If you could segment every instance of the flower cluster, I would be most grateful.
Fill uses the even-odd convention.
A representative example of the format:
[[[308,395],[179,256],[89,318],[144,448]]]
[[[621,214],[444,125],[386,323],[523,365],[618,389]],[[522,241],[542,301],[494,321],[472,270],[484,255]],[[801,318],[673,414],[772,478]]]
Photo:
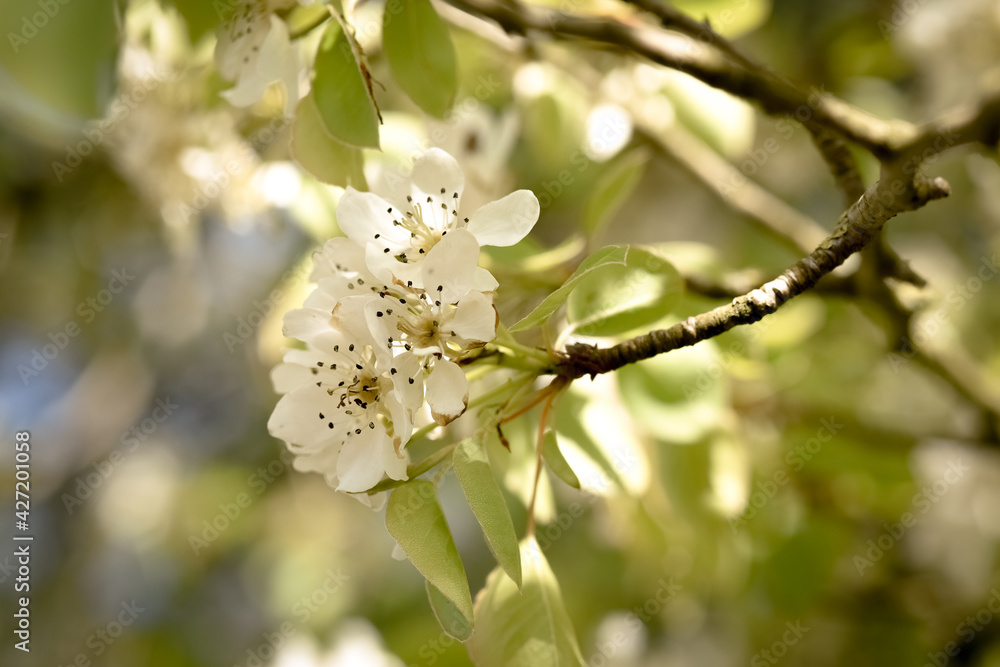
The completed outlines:
[[[511,245],[522,239],[538,220],[539,203],[531,191],[519,190],[464,217],[460,204],[465,179],[457,162],[446,152],[432,148],[415,161],[412,174],[398,196],[382,197],[348,188],[336,208],[339,225],[348,238],[332,238],[315,257],[312,279],[317,285],[302,307],[285,314],[284,335],[306,342],[307,348],[290,350],[271,376],[277,392],[284,394],[269,421],[269,433],[287,442],[299,470],[321,472],[338,491],[363,492],[386,476],[398,480],[406,479],[406,443],[426,404],[434,421],[443,426],[461,415],[468,405],[468,383],[460,362],[496,336],[497,315],[492,303],[497,280],[478,264],[480,245]]]

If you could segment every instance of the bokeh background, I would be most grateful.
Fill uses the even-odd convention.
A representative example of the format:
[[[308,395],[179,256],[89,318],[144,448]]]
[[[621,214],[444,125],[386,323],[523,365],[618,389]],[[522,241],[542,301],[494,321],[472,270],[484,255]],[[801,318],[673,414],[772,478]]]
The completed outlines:
[[[250,109],[234,109],[218,97],[227,86],[212,66],[216,11],[207,1],[52,1],[42,26],[36,18],[44,3],[7,0],[0,10],[0,226],[0,418],[3,519],[0,537],[2,665],[244,666],[468,665],[465,649],[442,633],[428,607],[421,578],[409,563],[396,561],[380,515],[329,488],[319,476],[296,473],[265,425],[276,399],[267,376],[284,348],[280,317],[308,294],[309,253],[337,231],[334,207],[341,190],[318,182],[294,162],[278,89]],[[580,462],[584,493],[545,480],[539,535],[562,589],[588,665],[1000,665],[1000,461],[994,419],[913,358],[883,308],[861,298],[818,293],[801,297],[763,323],[575,387],[558,414],[569,451],[601,451],[604,466]],[[563,280],[586,249],[610,243],[654,243],[684,274],[721,279],[774,275],[797,256],[731,205],[733,193],[760,186],[830,230],[842,204],[823,163],[795,119],[771,118],[687,78],[606,50],[536,40],[526,45],[444,7],[460,57],[460,98],[448,119],[429,122],[391,86],[377,92],[385,117],[383,154],[367,154],[366,174],[372,186],[406,167],[413,151],[439,144],[459,156],[471,184],[468,198],[485,201],[518,186],[534,189],[544,208],[532,239],[492,257],[503,320],[509,324]],[[701,16],[774,69],[887,118],[921,121],[974,97],[979,80],[1000,61],[1000,5],[990,0],[917,1],[687,0],[674,4]],[[952,184],[952,197],[890,222],[888,238],[929,286],[899,286],[902,301],[920,308],[917,343],[948,355],[996,404],[1000,377],[1000,170],[995,153],[960,147],[927,166]],[[12,647],[14,432],[31,432],[32,652],[25,655]],[[495,564],[453,480],[444,480],[441,497],[475,592]],[[514,451],[506,479],[516,526],[522,531],[530,419],[508,432]],[[390,81],[378,45],[378,2],[359,5],[355,24],[376,78]],[[591,192],[623,172],[636,182],[611,219],[593,223]],[[610,0],[562,0],[563,10],[628,14]],[[721,303],[691,290],[672,317],[683,317]],[[877,165],[859,155],[868,183]]]

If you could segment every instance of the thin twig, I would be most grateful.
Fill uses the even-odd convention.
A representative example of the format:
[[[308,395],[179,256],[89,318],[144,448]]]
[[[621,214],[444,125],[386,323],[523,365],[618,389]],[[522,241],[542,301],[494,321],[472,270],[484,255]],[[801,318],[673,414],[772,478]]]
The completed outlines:
[[[522,34],[535,30],[561,38],[581,39],[625,50],[662,65],[685,72],[712,86],[753,102],[770,114],[808,115],[813,121],[826,126],[881,157],[890,155],[892,146],[905,144],[919,133],[914,126],[902,121],[884,121],[820,90],[806,91],[760,68],[747,68],[733,64],[727,57],[690,38],[671,39],[661,29],[641,24],[626,24],[614,18],[583,16],[507,0],[501,3],[490,0],[447,0],[454,6],[494,21],[509,33]]]
[[[527,519],[526,534],[529,538],[534,535],[535,527],[535,507],[538,488],[543,468],[543,453],[544,437],[554,400],[558,391],[548,394],[540,417],[536,448],[536,470],[529,505],[527,509]],[[562,384],[559,389],[566,385]]]
[[[872,241],[887,221],[899,213],[921,207],[929,201],[947,196],[950,187],[942,179],[928,180],[916,179],[908,196],[883,196],[899,181],[889,181],[884,178],[866,191],[865,195],[841,216],[833,233],[806,257],[798,261],[777,278],[746,294],[736,298],[729,304],[692,317],[668,329],[654,331],[608,348],[579,343],[569,346],[564,357],[556,366],[557,372],[569,379],[613,371],[625,365],[714,337],[739,325],[754,323],[774,312],[790,299],[813,287],[819,280]]]

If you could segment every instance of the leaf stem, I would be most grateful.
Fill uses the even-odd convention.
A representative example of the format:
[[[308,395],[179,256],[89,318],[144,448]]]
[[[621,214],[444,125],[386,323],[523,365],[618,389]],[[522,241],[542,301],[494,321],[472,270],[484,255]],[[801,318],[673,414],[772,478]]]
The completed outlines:
[[[530,538],[534,536],[535,530],[535,515],[534,510],[536,502],[538,488],[543,466],[543,455],[544,437],[548,421],[554,401],[561,386],[555,390],[548,393],[544,405],[540,419],[536,448],[536,465],[535,476],[530,501],[527,512],[526,536]],[[556,383],[554,382],[545,389],[551,388]]]

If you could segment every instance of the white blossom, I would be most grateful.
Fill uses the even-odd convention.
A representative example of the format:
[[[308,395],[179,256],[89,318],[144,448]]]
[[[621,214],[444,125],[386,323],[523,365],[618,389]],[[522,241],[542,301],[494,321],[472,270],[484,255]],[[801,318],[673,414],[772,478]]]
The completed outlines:
[[[231,13],[219,27],[215,56],[217,68],[225,79],[235,81],[235,86],[221,93],[232,105],[243,107],[256,103],[271,83],[282,82],[285,89],[285,116],[292,116],[299,97],[299,67],[296,47],[291,43],[287,25],[273,12],[295,6],[295,0],[240,0],[233,8]]]
[[[286,443],[295,456],[294,465],[299,471],[312,471],[324,474],[328,482],[342,492],[363,492],[378,483],[384,475],[397,480],[406,479],[407,456],[404,446],[409,437],[412,423],[408,410],[402,404],[390,375],[377,367],[371,346],[352,343],[332,331],[320,341],[325,349],[289,350],[281,363],[272,372],[272,381],[277,391],[283,393],[268,423],[269,432]]]
[[[431,148],[416,160],[403,197],[389,195],[387,199],[372,193],[357,191],[349,187],[338,204],[337,217],[341,230],[351,239],[365,248],[368,268],[385,282],[395,279],[417,288],[424,288],[420,265],[446,236],[460,230],[468,231],[479,245],[508,246],[518,242],[531,230],[538,218],[540,208],[536,196],[528,190],[519,190],[479,208],[467,217],[458,215],[465,178],[456,160],[440,149]],[[471,286],[482,291],[494,290],[498,283],[484,269],[478,269]]]
[[[469,404],[469,384],[461,364],[495,337],[498,320],[493,301],[496,280],[478,265],[480,244],[509,245],[524,237],[537,219],[539,207],[534,195],[524,189],[480,208],[467,219],[457,217],[464,179],[456,161],[443,151],[432,149],[416,162],[405,205],[393,204],[375,195],[347,189],[338,208],[338,221],[349,237],[330,239],[314,257],[312,280],[318,284],[301,307],[285,314],[284,335],[306,342],[307,350],[291,350],[271,375],[276,391],[283,394],[268,424],[271,434],[288,442],[298,470],[321,472],[338,490],[359,493],[370,489],[384,477],[406,480],[406,444],[412,432],[414,419],[427,405],[435,422],[445,425],[460,416]]]

